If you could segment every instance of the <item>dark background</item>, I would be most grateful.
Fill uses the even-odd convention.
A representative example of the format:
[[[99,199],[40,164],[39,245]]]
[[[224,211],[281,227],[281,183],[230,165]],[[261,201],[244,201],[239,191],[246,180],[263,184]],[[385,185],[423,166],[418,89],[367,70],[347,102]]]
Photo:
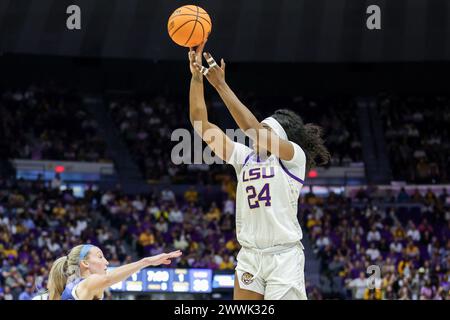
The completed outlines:
[[[170,0],[0,0],[0,51],[5,52],[97,57],[108,57],[159,60],[184,60],[187,54],[173,43],[167,35],[167,20],[174,9],[186,4],[198,4],[211,14],[213,28],[208,45],[210,50],[230,61],[275,62],[341,62],[432,61],[447,60],[450,56],[450,1],[443,0],[238,0],[180,1]],[[82,29],[78,31],[66,30],[66,7],[72,4],[80,5],[82,12]],[[382,30],[371,30],[366,29],[367,7],[375,3],[381,7]]]

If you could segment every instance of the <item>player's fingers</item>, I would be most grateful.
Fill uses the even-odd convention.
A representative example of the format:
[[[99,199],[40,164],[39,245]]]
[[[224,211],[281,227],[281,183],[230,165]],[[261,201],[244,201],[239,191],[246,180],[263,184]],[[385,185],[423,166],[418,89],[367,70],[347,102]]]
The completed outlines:
[[[188,53],[188,57],[190,61],[193,61],[195,58],[195,52],[192,50],[191,49]]]
[[[225,69],[226,65],[224,60],[222,57],[221,62],[221,68],[225,73]]]
[[[202,51],[203,52],[206,42],[206,41],[202,43],[198,46],[197,45],[196,54],[201,55]]]
[[[207,62],[210,67],[210,68],[214,68],[214,67],[218,66],[216,62],[213,57],[212,57],[210,53],[206,53],[205,51],[204,56]]]
[[[200,66],[195,62],[193,63],[197,70],[202,73],[202,74],[206,76],[208,74],[209,70],[209,69],[203,66]]]
[[[200,47],[200,52],[203,52],[204,46],[205,48],[206,42],[209,40],[207,39],[206,38],[204,42],[200,44],[199,49]]]

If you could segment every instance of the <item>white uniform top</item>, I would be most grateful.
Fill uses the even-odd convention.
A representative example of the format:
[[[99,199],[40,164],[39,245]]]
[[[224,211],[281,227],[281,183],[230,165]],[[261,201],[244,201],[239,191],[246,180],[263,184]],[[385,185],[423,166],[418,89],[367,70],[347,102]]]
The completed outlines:
[[[238,182],[236,194],[236,230],[238,242],[244,247],[262,249],[299,242],[302,238],[302,231],[297,218],[298,199],[304,182],[306,166],[306,155],[299,145],[291,142],[294,147],[294,157],[289,161],[281,160],[273,155],[264,160],[259,158],[251,148],[239,143],[234,143],[234,150],[228,162],[235,167]]]
[[[36,296],[31,299],[33,300],[48,300],[48,293],[44,293],[42,294],[36,295]]]

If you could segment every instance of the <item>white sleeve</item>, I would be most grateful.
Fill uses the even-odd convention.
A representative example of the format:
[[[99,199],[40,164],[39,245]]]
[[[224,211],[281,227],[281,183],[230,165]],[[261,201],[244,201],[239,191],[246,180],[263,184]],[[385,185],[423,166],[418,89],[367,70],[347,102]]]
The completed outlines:
[[[252,149],[248,147],[243,144],[235,142],[233,142],[234,146],[233,147],[233,151],[228,161],[228,164],[232,165],[235,169],[238,174],[242,168],[245,162],[253,151]]]
[[[288,161],[286,160],[281,160],[284,165],[288,170],[291,173],[296,177],[297,177],[304,181],[305,177],[306,167],[306,157],[305,153],[299,145],[291,141],[288,141],[293,145],[294,149],[294,154],[292,159]]]
[[[288,141],[293,145],[294,149],[294,154],[292,159],[288,161],[287,160],[283,160],[284,165],[285,164],[290,164],[288,165],[294,164],[298,166],[306,166],[306,156],[304,152],[301,147],[297,144],[291,141]]]

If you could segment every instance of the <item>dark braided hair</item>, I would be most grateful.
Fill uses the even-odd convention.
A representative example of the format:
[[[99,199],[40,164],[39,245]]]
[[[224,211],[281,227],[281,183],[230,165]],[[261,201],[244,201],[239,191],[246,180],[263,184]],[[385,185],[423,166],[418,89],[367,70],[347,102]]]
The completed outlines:
[[[279,109],[271,116],[279,122],[286,132],[289,140],[299,145],[305,153],[306,157],[306,169],[307,173],[311,169],[317,166],[321,166],[327,164],[330,160],[331,156],[324,144],[324,141],[322,137],[323,131],[321,127],[311,123],[304,124],[302,118],[296,113],[287,109]]]

